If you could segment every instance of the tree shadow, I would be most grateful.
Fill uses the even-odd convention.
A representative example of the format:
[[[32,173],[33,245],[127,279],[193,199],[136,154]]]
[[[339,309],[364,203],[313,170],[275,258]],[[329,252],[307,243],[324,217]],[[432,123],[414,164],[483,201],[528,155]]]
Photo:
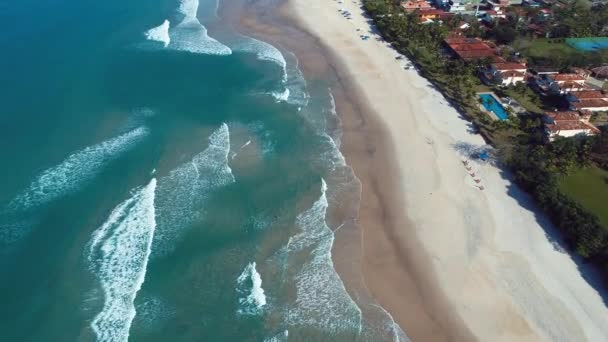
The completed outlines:
[[[596,267],[586,261],[573,250],[571,248],[565,240],[563,234],[551,223],[549,219],[536,204],[533,198],[516,184],[511,173],[504,168],[498,165],[500,174],[502,178],[508,181],[507,193],[510,197],[514,198],[521,207],[533,213],[537,223],[542,228],[547,239],[556,251],[568,255],[575,264],[579,273],[586,282],[595,290],[602,299],[604,305],[608,305],[608,290],[606,289],[601,276]]]
[[[455,151],[456,151],[466,158],[475,160],[480,163],[484,163],[489,164],[494,166],[498,166],[498,159],[493,148],[489,145],[478,145],[462,141],[461,141],[451,144]]]

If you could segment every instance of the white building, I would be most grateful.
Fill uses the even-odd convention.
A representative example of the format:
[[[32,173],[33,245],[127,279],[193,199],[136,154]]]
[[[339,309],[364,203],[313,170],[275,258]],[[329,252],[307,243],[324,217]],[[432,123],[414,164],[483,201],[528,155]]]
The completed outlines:
[[[484,73],[485,78],[491,83],[500,85],[505,86],[514,85],[517,83],[524,82],[526,77],[527,68],[524,64],[503,62],[504,63],[496,63],[490,64]]]
[[[448,3],[449,10],[447,10],[451,13],[459,13],[465,11],[466,11],[466,1],[462,0],[449,0]]]
[[[545,126],[545,132],[549,140],[551,141],[555,140],[558,136],[565,137],[592,135],[599,133],[599,130],[589,122],[590,114],[589,112],[565,111],[567,112],[546,112],[544,116]]]

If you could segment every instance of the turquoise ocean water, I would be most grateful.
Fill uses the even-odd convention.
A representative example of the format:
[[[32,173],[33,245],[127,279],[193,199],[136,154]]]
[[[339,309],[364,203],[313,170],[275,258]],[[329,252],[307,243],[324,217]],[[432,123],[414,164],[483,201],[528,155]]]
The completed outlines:
[[[341,215],[327,219],[333,208],[355,208],[360,185],[339,151],[339,124],[328,87],[305,83],[293,55],[230,29],[216,14],[218,3],[207,0],[101,1],[27,0],[0,4],[2,57],[0,61],[1,73],[0,156],[4,162],[0,172],[0,340],[5,341],[210,341],[394,340],[403,333],[387,317],[368,323],[334,270],[331,255],[335,229],[341,225]],[[206,24],[213,24],[222,40],[208,36]]]

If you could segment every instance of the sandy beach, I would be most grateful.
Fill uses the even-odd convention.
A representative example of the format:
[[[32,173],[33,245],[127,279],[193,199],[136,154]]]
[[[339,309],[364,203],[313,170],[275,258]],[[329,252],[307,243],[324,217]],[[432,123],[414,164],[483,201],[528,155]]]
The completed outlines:
[[[343,134],[341,149],[362,184],[361,206],[356,224],[339,230],[333,252],[335,265],[349,292],[365,312],[365,304],[377,303],[387,310],[413,341],[539,341],[608,341],[608,311],[600,293],[584,279],[594,282],[592,272],[572,259],[560,246],[558,234],[525,194],[510,181],[508,172],[491,163],[481,163],[471,159],[471,151],[488,147],[485,142],[435,88],[414,69],[403,69],[410,61],[394,59],[399,55],[375,34],[358,1],[310,0],[288,0],[279,7],[282,23],[266,11],[268,4],[261,0],[261,11],[241,19],[242,26],[296,55],[307,80],[329,82],[342,123]],[[346,19],[339,10],[349,10],[352,18]],[[361,34],[371,35],[371,40],[361,40]],[[468,160],[469,171],[463,162]]]
[[[404,70],[404,61],[395,60],[397,53],[374,34],[357,1],[291,0],[284,10],[319,40],[336,58],[333,66],[346,92],[351,92],[350,99],[370,112],[343,119],[345,136],[342,149],[363,184],[362,200],[359,221],[362,231],[362,266],[365,284],[374,299],[390,312],[409,337],[415,340],[462,340],[475,339],[487,341],[608,341],[608,311],[599,293],[583,278],[591,272],[578,264],[561,248],[553,228],[534,206],[530,199],[510,181],[508,173],[493,164],[470,161],[471,171],[466,169],[462,161],[470,159],[470,152],[485,145],[484,141],[432,85],[413,69]],[[340,8],[353,13],[349,20],[339,13]],[[341,116],[350,104],[339,104],[338,109]],[[372,38],[364,42],[359,34],[369,34]]]

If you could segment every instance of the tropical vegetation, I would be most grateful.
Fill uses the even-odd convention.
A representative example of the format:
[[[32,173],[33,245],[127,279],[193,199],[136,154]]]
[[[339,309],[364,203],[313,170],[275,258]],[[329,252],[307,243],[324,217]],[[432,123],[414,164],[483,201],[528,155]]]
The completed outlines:
[[[398,51],[410,57],[424,76],[444,94],[461,113],[470,119],[487,141],[495,147],[498,161],[510,168],[517,184],[531,194],[562,234],[566,244],[586,260],[592,262],[600,268],[608,281],[608,229],[593,212],[582,206],[569,188],[569,178],[585,169],[596,167],[608,167],[608,133],[593,137],[585,137],[578,139],[559,139],[551,144],[547,143],[543,130],[544,126],[540,112],[542,104],[523,87],[506,90],[515,95],[527,96],[529,101],[525,105],[534,109],[530,115],[521,117],[513,115],[507,121],[493,120],[480,111],[475,89],[480,84],[474,70],[488,62],[467,63],[446,57],[441,43],[462,19],[455,17],[442,25],[437,23],[421,25],[415,13],[404,13],[393,0],[363,0],[364,8],[371,17],[382,36]],[[511,31],[506,31],[496,35],[504,35],[503,40],[511,40]],[[480,34],[475,24],[469,34]]]

